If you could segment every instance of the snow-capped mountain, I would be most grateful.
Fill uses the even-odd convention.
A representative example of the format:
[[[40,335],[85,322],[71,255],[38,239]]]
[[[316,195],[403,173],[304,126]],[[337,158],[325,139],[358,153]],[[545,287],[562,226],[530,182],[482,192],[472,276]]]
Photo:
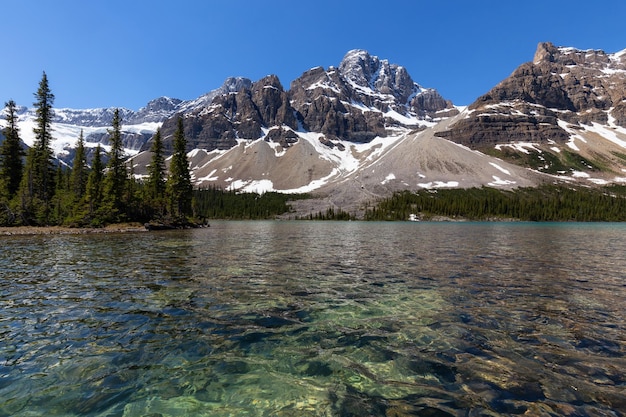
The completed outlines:
[[[182,116],[193,175],[197,186],[213,185],[244,191],[312,192],[321,197],[313,211],[328,205],[350,210],[396,191],[457,187],[488,186],[512,188],[556,181],[575,181],[587,184],[626,183],[626,50],[615,54],[558,47],[542,42],[533,61],[525,64],[466,109],[456,107],[433,89],[425,88],[413,81],[405,68],[359,50],[349,51],[337,67],[316,67],[304,72],[286,91],[277,76],[270,75],[255,82],[242,78],[229,78],[222,87],[194,100],[184,101],[161,97],[138,111],[122,110],[125,146],[139,176],[150,161],[150,138],[160,126],[166,151],[170,150],[178,118]],[[113,109],[78,110],[56,109],[54,152],[68,161],[81,128],[90,146],[106,142]],[[33,112],[20,111],[21,136],[27,144],[32,143]]]
[[[189,112],[207,107],[216,96],[238,90],[252,84],[251,80],[240,77],[231,77],[226,80],[222,86],[196,99],[185,101],[174,98],[160,97],[150,101],[143,107],[136,111],[119,107],[120,114],[122,121],[122,134],[125,151],[128,156],[135,156],[167,118],[171,118],[176,114]],[[108,131],[111,125],[115,108],[76,109],[60,108],[55,108],[53,120],[53,140],[51,144],[55,155],[65,163],[71,164],[75,146],[82,130],[88,151],[94,149],[99,143],[104,150],[108,150]],[[33,131],[36,116],[35,110],[20,106],[17,111],[19,119],[20,137],[27,146],[32,146],[35,139]]]
[[[249,84],[241,84],[236,88],[215,96],[210,105],[197,106],[192,110],[184,112],[185,131],[190,150],[198,148],[210,151],[215,149],[226,150],[236,146],[238,139],[254,140],[264,137],[285,147],[297,140],[297,131],[322,133],[325,141],[342,140],[363,143],[378,137],[386,137],[414,129],[433,125],[435,120],[458,113],[457,109],[434,89],[426,89],[414,82],[404,68],[373,56],[362,50],[354,50],[347,53],[338,68],[332,67],[326,70],[320,67],[313,68],[291,83],[289,91],[284,89],[278,77],[271,75]],[[171,149],[171,138],[176,126],[177,116],[163,122],[162,133],[166,148]],[[147,143],[143,150],[150,149]]]
[[[108,133],[113,118],[114,108],[78,109],[55,108],[52,126],[53,132],[53,138],[51,146],[55,155],[64,162],[70,164],[77,141],[82,130],[87,148],[94,148],[99,144],[106,150],[108,146]],[[172,111],[167,111],[164,102],[172,103],[177,101],[167,98],[161,98],[152,101],[145,107],[136,112],[128,109],[119,109],[123,123],[123,136],[125,151],[130,155],[136,154],[144,143],[151,138],[164,119],[170,115]],[[35,110],[21,107],[18,110],[18,124],[22,141],[28,146],[32,146],[35,140],[34,130],[36,117]]]

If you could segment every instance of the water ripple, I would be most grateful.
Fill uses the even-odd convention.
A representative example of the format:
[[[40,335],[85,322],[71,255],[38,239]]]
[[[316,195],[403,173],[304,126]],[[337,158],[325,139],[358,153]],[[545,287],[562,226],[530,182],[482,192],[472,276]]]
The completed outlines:
[[[3,237],[0,259],[0,337],[0,416],[234,416],[406,416],[587,415],[622,416],[626,407],[626,323],[622,308],[626,299],[626,237],[624,225],[372,223],[258,222],[216,222],[210,229],[164,233],[111,235]]]

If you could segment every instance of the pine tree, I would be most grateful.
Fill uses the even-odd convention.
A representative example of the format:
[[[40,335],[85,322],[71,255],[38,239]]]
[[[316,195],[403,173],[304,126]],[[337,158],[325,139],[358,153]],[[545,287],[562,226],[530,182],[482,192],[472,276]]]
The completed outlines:
[[[88,176],[88,171],[85,152],[83,131],[82,128],[77,142],[75,155],[72,168],[70,182],[72,191],[76,201],[80,200],[85,194]]]
[[[87,216],[91,219],[91,223],[95,225],[101,223],[100,219],[96,219],[102,200],[102,185],[104,176],[103,167],[101,156],[102,153],[100,145],[98,143],[92,162],[91,170],[89,173],[85,193],[85,198],[87,206],[88,214]]]
[[[50,92],[46,73],[44,72],[37,91],[35,95],[36,101],[34,105],[36,109],[36,125],[33,130],[35,134],[35,142],[28,152],[24,172],[20,186],[20,195],[23,220],[27,223],[34,221],[38,223],[47,224],[49,220],[50,210],[50,203],[54,194],[54,182],[55,174],[53,162],[53,153],[50,147],[50,143],[52,139],[52,118],[54,114],[52,108],[55,96]]]
[[[103,198],[107,206],[107,209],[110,216],[110,221],[121,221],[123,215],[126,211],[124,205],[124,197],[126,190],[126,184],[128,176],[127,168],[124,159],[124,152],[121,131],[121,118],[119,113],[119,109],[115,109],[112,124],[112,129],[109,131],[111,148],[108,154],[109,158],[106,175],[104,182],[104,193]]]
[[[23,157],[25,153],[22,147],[17,124],[16,104],[13,100],[9,100],[5,105],[6,109],[6,117],[7,125],[3,132],[5,139],[0,148],[0,184],[2,188],[0,195],[4,195],[9,200],[15,196],[19,188],[23,172]]]
[[[170,171],[167,183],[167,188],[168,204],[171,216],[177,219],[183,219],[187,216],[191,215],[192,209],[192,204],[193,190],[189,168],[189,164],[186,153],[186,140],[184,135],[184,131],[182,118],[179,117],[178,122],[177,129],[174,136],[174,153],[170,165]]]
[[[157,214],[163,215],[163,202],[165,195],[166,188],[165,171],[165,161],[163,153],[163,145],[160,130],[158,128],[153,140],[151,148],[152,157],[148,169],[147,191],[148,197],[151,201],[150,204],[157,213]]]

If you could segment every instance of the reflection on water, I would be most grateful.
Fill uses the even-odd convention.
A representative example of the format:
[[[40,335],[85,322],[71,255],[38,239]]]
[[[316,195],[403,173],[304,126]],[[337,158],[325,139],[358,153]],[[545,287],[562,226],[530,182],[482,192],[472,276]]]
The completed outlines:
[[[0,416],[489,416],[512,415],[555,416],[623,416],[626,409],[626,233],[625,225],[577,224],[218,222],[209,229],[169,233],[3,238],[0,259]]]

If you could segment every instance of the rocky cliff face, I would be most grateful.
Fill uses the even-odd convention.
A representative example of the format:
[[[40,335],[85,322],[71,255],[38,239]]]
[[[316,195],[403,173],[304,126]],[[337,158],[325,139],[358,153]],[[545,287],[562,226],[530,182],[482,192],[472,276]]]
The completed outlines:
[[[313,68],[291,83],[290,95],[299,120],[306,130],[320,132],[332,138],[344,139],[355,142],[367,142],[377,136],[386,137],[395,127],[414,128],[418,126],[420,120],[428,120],[436,117],[443,110],[454,110],[452,104],[444,99],[434,89],[424,89],[413,81],[405,68],[380,59],[362,50],[354,50],[347,53],[338,68],[332,67],[325,71],[322,67]],[[413,119],[408,125],[406,119]],[[397,115],[406,117],[401,119]]]
[[[479,148],[495,144],[518,142],[549,143],[563,143],[569,140],[571,135],[559,121],[574,125],[606,124],[610,122],[617,126],[626,127],[626,51],[611,55],[599,50],[579,50],[572,48],[559,48],[550,43],[539,43],[533,62],[523,64],[508,77],[486,94],[477,99],[469,108],[470,115],[439,135],[463,144]]]
[[[237,144],[237,139],[256,139],[261,138],[278,143],[285,149],[297,140],[296,130],[322,133],[321,142],[333,146],[335,140],[345,140],[353,142],[368,142],[377,136],[384,137],[397,132],[397,129],[414,129],[420,126],[420,121],[429,121],[435,118],[455,114],[456,109],[433,89],[425,89],[414,82],[404,68],[373,56],[363,50],[355,50],[347,53],[338,68],[313,68],[291,83],[289,91],[285,91],[278,78],[272,74],[254,83],[244,79],[231,79],[211,97],[207,96],[193,102],[193,106],[181,104],[177,113],[163,123],[162,134],[166,151],[171,151],[171,138],[176,127],[178,117],[182,115],[189,149],[201,148],[210,151],[216,149],[227,150]],[[149,150],[149,142],[141,150]]]
[[[216,95],[209,106],[199,106],[188,112],[179,113],[164,121],[161,130],[166,152],[172,151],[173,141],[173,135],[177,126],[178,117],[182,117],[184,128],[189,150],[198,149],[212,150],[217,149],[225,150],[237,145],[237,139],[257,139],[265,135],[264,130],[274,126],[285,126],[293,129],[297,129],[297,122],[287,94],[276,76],[271,75],[251,84],[244,83],[240,90]],[[273,133],[273,139],[287,146],[291,139],[286,130]],[[145,144],[143,150],[149,149],[150,143]]]

